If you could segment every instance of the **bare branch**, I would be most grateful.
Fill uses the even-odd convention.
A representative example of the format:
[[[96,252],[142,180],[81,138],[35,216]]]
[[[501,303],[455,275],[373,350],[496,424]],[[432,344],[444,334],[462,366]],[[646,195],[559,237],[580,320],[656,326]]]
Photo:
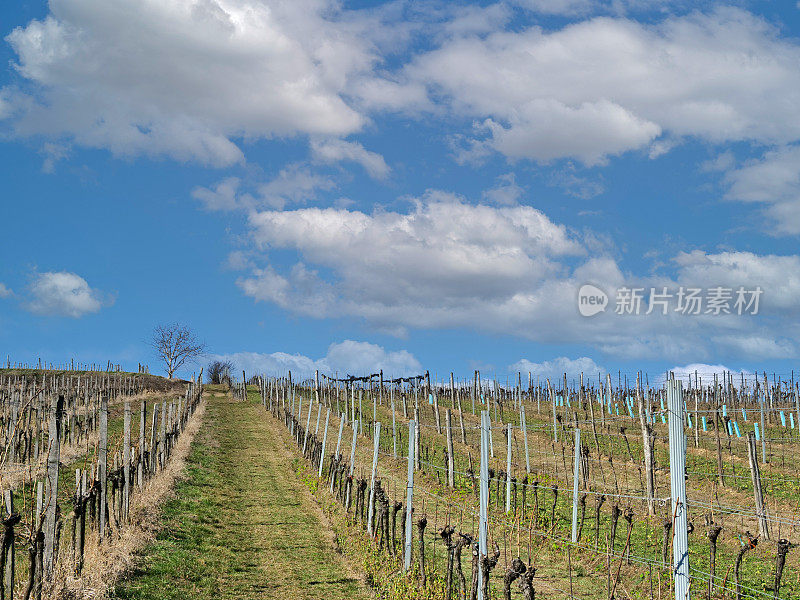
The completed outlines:
[[[160,360],[164,365],[169,378],[173,378],[175,372],[183,366],[187,361],[191,362],[201,357],[206,349],[205,343],[198,340],[194,332],[187,327],[178,323],[160,324],[154,328],[151,344]]]

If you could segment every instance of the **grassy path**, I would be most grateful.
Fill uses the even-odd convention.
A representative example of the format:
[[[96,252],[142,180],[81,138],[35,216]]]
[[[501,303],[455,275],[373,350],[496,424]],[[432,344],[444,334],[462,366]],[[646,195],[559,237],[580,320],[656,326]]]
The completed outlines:
[[[164,507],[165,527],[140,561],[139,569],[116,589],[116,598],[145,600],[246,598],[355,599],[372,597],[364,586],[348,569],[341,555],[335,552],[329,528],[309,491],[292,471],[293,456],[284,443],[285,433],[259,405],[239,403],[221,395],[209,394],[204,425],[195,440],[187,463],[187,479],[178,484],[175,495]]]

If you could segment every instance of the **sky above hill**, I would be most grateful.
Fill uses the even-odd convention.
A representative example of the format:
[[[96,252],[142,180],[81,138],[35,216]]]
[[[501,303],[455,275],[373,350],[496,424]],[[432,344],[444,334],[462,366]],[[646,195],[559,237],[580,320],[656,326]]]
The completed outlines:
[[[134,368],[140,360],[159,370],[147,342],[155,323],[179,321],[194,328],[215,354],[251,371],[364,373],[382,368],[390,375],[437,373],[555,376],[562,372],[661,372],[695,365],[789,374],[800,353],[800,37],[800,8],[792,2],[670,2],[655,0],[527,0],[467,3],[214,0],[28,0],[0,6],[0,172],[3,224],[0,245],[0,349],[14,361],[112,360]]]

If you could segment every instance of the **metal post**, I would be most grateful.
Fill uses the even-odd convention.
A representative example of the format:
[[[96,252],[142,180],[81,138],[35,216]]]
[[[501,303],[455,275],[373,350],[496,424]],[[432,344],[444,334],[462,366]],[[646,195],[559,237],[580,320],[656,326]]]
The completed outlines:
[[[581,432],[579,428],[575,428],[575,435],[574,468],[573,497],[572,526],[572,543],[577,543],[578,508],[579,481],[580,473],[580,446]]]
[[[671,495],[671,512],[674,517],[673,528],[673,569],[675,600],[690,600],[690,592],[687,517],[688,510],[686,498],[685,472],[685,445],[682,388],[681,380],[670,379],[666,383],[666,388],[669,413],[669,440]]]
[[[369,503],[368,512],[368,534],[373,536],[374,493],[375,489],[375,483],[377,464],[379,447],[381,426],[380,422],[374,422],[374,446],[372,467],[370,485]]]
[[[326,446],[328,429],[330,413],[330,408],[327,410],[322,444],[320,455],[319,469],[318,473],[318,477],[322,477],[324,463],[325,457],[325,448]]]
[[[483,580],[484,576],[483,567],[483,560],[488,554],[488,505],[489,489],[488,474],[490,419],[488,409],[481,411],[481,449],[480,482],[479,527],[479,559],[478,582],[478,595],[477,600],[485,600],[483,594]]]
[[[800,435],[800,403],[798,400],[798,396],[796,384],[792,388],[797,418],[797,423],[798,423],[797,427],[798,435]]]
[[[405,535],[404,560],[404,570],[409,570],[411,566],[412,554],[412,513],[415,459],[416,438],[416,422],[412,419],[409,423],[408,452],[408,466],[407,483],[406,506]]]

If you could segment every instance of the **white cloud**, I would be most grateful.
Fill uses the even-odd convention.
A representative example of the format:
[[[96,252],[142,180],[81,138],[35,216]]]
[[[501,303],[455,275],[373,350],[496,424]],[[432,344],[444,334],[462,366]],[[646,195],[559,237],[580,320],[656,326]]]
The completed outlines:
[[[213,356],[212,359],[230,360],[234,365],[237,372],[244,369],[249,376],[253,374],[283,375],[290,371],[296,379],[311,377],[316,370],[332,377],[336,372],[341,376],[349,374],[357,376],[374,373],[382,369],[386,378],[419,374],[422,368],[418,360],[406,350],[388,351],[383,347],[363,341],[344,340],[330,345],[324,358],[314,359],[300,354],[243,352]]]
[[[737,389],[741,386],[742,376],[746,383],[752,387],[754,379],[758,375],[746,370],[736,370],[720,364],[693,363],[681,366],[675,366],[668,370],[675,378],[683,381],[685,386],[695,387],[696,383],[706,386],[713,383],[715,374],[721,385],[726,377],[731,376],[731,382]],[[656,376],[652,381],[657,386],[664,385],[666,374],[662,373]]]
[[[727,198],[738,201],[760,203],[766,206],[765,213],[770,222],[769,231],[779,234],[790,235],[800,234],[800,146],[789,146],[767,152],[760,160],[752,161],[739,168],[729,170],[724,179],[728,185]]]
[[[32,313],[43,315],[65,316],[75,318],[98,312],[103,306],[105,302],[100,292],[90,287],[85,279],[74,273],[66,272],[46,272],[35,274],[33,280],[28,289],[30,299],[22,305]]]
[[[525,192],[524,188],[518,184],[514,173],[508,173],[498,177],[496,181],[496,186],[487,190],[483,193],[483,197],[488,200],[497,204],[510,206],[515,205]]]
[[[332,344],[328,349],[325,359],[330,368],[340,373],[357,374],[373,373],[383,370],[386,377],[404,376],[418,374],[422,371],[422,367],[418,360],[406,350],[392,351],[387,351],[382,347],[371,343],[346,340],[338,344]]]
[[[293,164],[281,170],[275,178],[268,182],[259,186],[258,191],[259,200],[265,205],[274,208],[281,209],[288,203],[299,204],[315,198],[318,190],[330,190],[336,187],[332,179],[314,172],[303,164]]]
[[[381,155],[367,150],[359,142],[350,142],[339,139],[322,140],[312,140],[311,147],[314,158],[323,162],[332,163],[342,161],[351,161],[360,164],[370,176],[376,179],[384,179],[390,174],[390,169]]]
[[[530,10],[538,13],[558,15],[572,15],[585,14],[598,5],[599,3],[594,0],[518,0],[520,5]]]
[[[498,30],[486,36],[466,35],[451,37],[438,48],[417,57],[403,72],[408,84],[425,85],[431,98],[448,106],[456,115],[483,121],[489,136],[478,141],[512,158],[527,158],[544,162],[558,158],[575,158],[587,164],[601,164],[610,156],[632,150],[654,148],[654,157],[669,147],[655,142],[663,133],[674,141],[688,135],[715,143],[746,140],[769,144],[800,139],[800,115],[792,108],[800,99],[800,74],[795,66],[800,60],[800,46],[760,18],[737,8],[717,8],[710,12],[668,17],[653,25],[617,17],[598,17],[550,30],[533,27],[517,31]],[[535,2],[558,13],[585,5],[581,2]]]
[[[559,381],[565,373],[569,379],[578,378],[582,374],[591,381],[599,374],[605,375],[606,371],[604,367],[597,365],[590,357],[580,357],[572,360],[566,357],[559,357],[554,359],[536,363],[523,359],[509,366],[509,372],[520,372],[524,375],[530,373],[534,380],[543,381],[548,379],[554,384]]]
[[[406,213],[376,210],[371,214],[349,209],[320,208],[254,212],[250,217],[254,264],[237,282],[244,293],[258,301],[273,303],[290,312],[315,318],[353,318],[365,321],[376,330],[401,337],[410,329],[464,328],[531,339],[544,343],[589,343],[605,354],[634,359],[649,357],[701,360],[732,357],[784,358],[797,355],[797,299],[800,289],[800,256],[757,255],[745,252],[681,253],[668,266],[673,276],[625,274],[604,246],[591,236],[578,236],[529,206],[499,207],[469,204],[459,197],[431,191]],[[758,316],[734,314],[721,315],[645,314],[649,295],[645,293],[640,316],[615,315],[615,292],[621,286],[677,290],[679,286],[763,288]],[[612,298],[607,311],[590,318],[581,317],[577,309],[577,291],[584,283],[595,283]],[[269,252],[294,253],[297,261],[285,268],[269,263]]]
[[[724,252],[711,254],[696,250],[691,252],[678,254],[675,259],[679,269],[676,279],[685,285],[693,284],[701,287],[720,286],[736,289],[743,285],[746,289],[754,289],[759,285],[764,292],[760,298],[760,310],[768,312],[782,312],[788,314],[800,312],[800,256],[757,255],[749,252]]]
[[[453,196],[432,192],[408,214],[375,211],[372,216],[358,211],[310,208],[284,212],[268,211],[252,214],[250,218],[253,240],[260,249],[284,248],[297,250],[308,263],[335,270],[340,280],[340,285],[325,284],[301,263],[295,266],[287,279],[270,269],[260,270],[238,283],[246,293],[260,300],[276,301],[281,306],[320,316],[338,313],[371,315],[378,319],[396,312],[384,325],[396,325],[407,318],[430,324],[439,321],[440,315],[451,313],[460,322],[465,310],[472,312],[484,304],[506,298],[518,289],[521,281],[527,286],[534,285],[559,267],[551,257],[583,253],[581,246],[568,235],[564,227],[553,224],[541,212],[529,207],[506,207],[472,206]],[[306,302],[306,294],[297,294],[301,289],[314,290]]]
[[[72,138],[82,146],[106,148],[119,155],[163,155],[217,166],[228,165],[244,159],[235,138],[265,138],[298,134],[345,135],[361,129],[367,118],[342,98],[353,81],[370,73],[378,57],[374,16],[343,10],[338,3],[326,0],[263,3],[255,0],[167,0],[130,3],[99,0],[52,0],[49,16],[13,30],[6,39],[18,56],[17,72],[31,83],[34,96],[4,94],[2,113],[20,112],[13,125],[19,135],[48,135]]]
[[[237,192],[240,185],[240,179],[236,177],[228,177],[219,182],[211,189],[199,186],[193,189],[191,193],[192,197],[200,201],[206,210],[234,210],[240,208],[237,198]]]
[[[51,142],[44,143],[40,152],[45,157],[42,166],[42,171],[49,174],[53,173],[58,162],[66,158],[69,154],[69,147],[65,145]]]
[[[318,191],[327,191],[336,188],[336,183],[331,178],[316,172],[303,163],[293,163],[280,170],[274,178],[255,187],[255,191],[245,191],[241,180],[237,177],[228,177],[218,182],[209,188],[200,186],[195,187],[191,193],[192,197],[199,201],[207,211],[228,211],[239,210],[250,211],[266,207],[282,210],[287,204],[302,204],[317,198]]]
[[[4,284],[0,282],[0,299],[3,299],[11,297],[13,295],[13,291]]]

